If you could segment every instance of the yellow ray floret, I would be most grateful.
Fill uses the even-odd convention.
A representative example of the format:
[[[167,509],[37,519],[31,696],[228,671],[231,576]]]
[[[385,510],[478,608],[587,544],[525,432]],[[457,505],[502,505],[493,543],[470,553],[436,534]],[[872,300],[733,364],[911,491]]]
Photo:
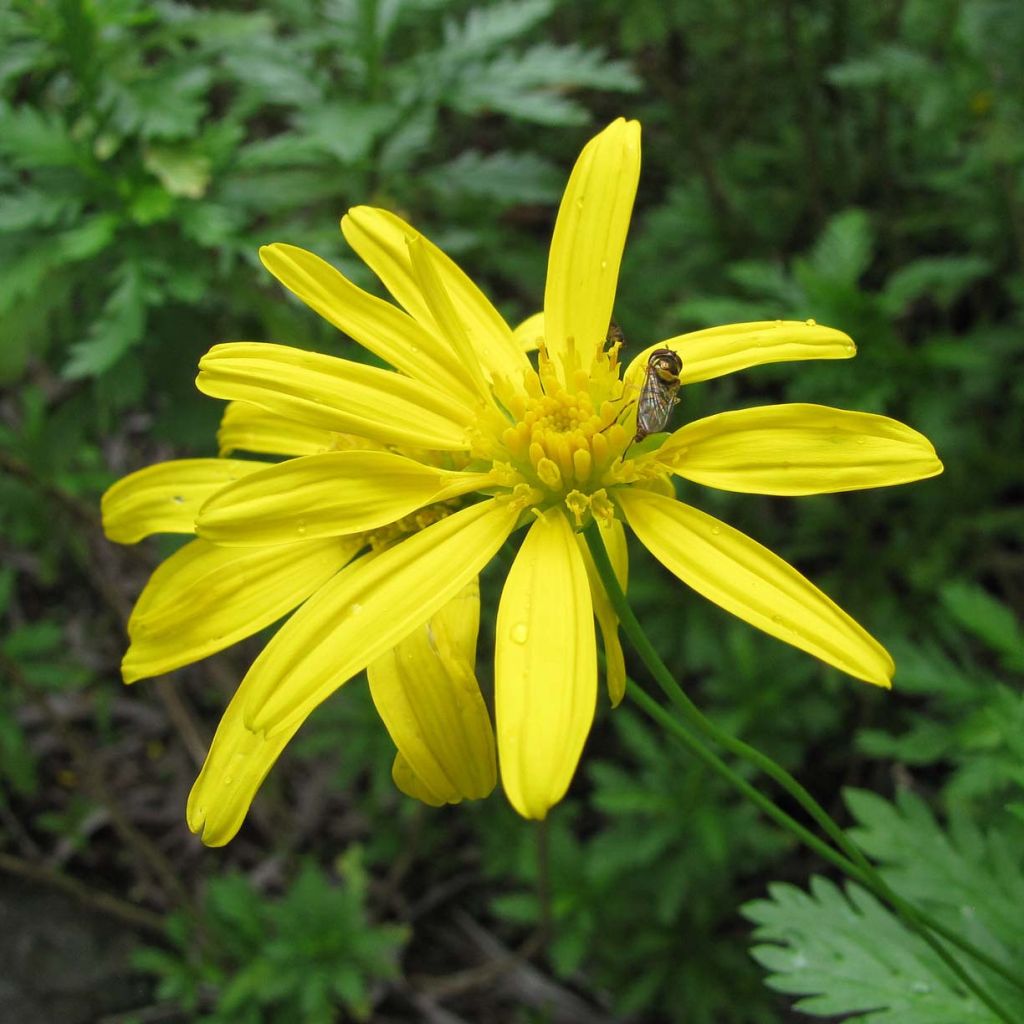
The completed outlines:
[[[755,408],[722,413],[687,424],[674,433],[651,458],[684,478],[709,486],[733,491],[780,495],[808,495],[894,485],[923,479],[941,473],[942,467],[930,442],[920,433],[889,417],[807,404],[791,404]]]
[[[434,803],[453,803],[487,796],[494,788],[497,779],[494,735],[488,711],[475,676],[476,649],[479,620],[479,585],[475,578],[425,623],[368,666],[367,673],[373,701],[399,752],[396,758],[400,785],[425,787]]]
[[[597,672],[593,611],[586,569],[574,533],[561,509],[554,508],[541,515],[531,527],[506,579],[497,616],[495,660],[495,704],[501,777],[510,803],[525,817],[541,819],[562,798],[572,778],[594,716],[596,702]]]
[[[895,665],[885,649],[847,614],[786,562],[747,536],[712,517],[676,500],[636,489],[623,490],[616,495],[629,524],[644,545],[683,582],[738,617],[856,677],[883,687],[890,687]]]

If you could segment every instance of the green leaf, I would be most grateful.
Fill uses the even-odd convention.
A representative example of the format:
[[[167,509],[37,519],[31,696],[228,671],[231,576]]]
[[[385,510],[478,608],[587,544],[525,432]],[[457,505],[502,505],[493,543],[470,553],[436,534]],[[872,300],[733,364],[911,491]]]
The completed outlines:
[[[842,88],[864,88],[875,87],[881,84],[897,84],[917,80],[930,69],[927,58],[904,45],[880,45],[867,57],[853,59],[830,67],[825,73],[826,80]]]
[[[445,27],[445,53],[455,60],[463,60],[470,57],[485,55],[519,38],[550,14],[554,5],[552,0],[510,0],[506,2],[473,8],[460,25],[450,21]]]
[[[821,278],[843,284],[855,285],[871,263],[874,245],[874,236],[867,214],[862,210],[850,209],[836,215],[827,224],[807,258],[810,265]]]
[[[34,229],[49,228],[76,215],[81,210],[82,202],[80,197],[70,195],[54,194],[38,188],[26,188],[13,193],[3,195],[0,205],[0,230],[13,232]]]
[[[57,238],[55,249],[60,258],[70,263],[89,259],[101,253],[113,243],[120,224],[120,218],[115,213],[103,213],[88,217],[72,228],[66,231]]]
[[[172,195],[195,199],[201,198],[206,192],[211,178],[211,162],[209,157],[186,146],[150,145],[143,151],[143,166],[159,179],[166,191]]]
[[[932,950],[862,888],[850,884],[844,892],[827,879],[813,877],[809,894],[787,883],[769,886],[770,899],[744,904],[741,912],[757,925],[752,956],[770,972],[767,983],[777,991],[803,996],[794,1005],[803,1013],[821,1018],[858,1013],[857,1024],[950,1024],[998,1022],[996,1017],[973,996],[964,992]]]
[[[200,66],[182,69],[165,64],[130,82],[107,81],[108,99],[113,109],[113,123],[126,135],[137,135],[144,139],[187,139],[194,136],[207,109],[206,94],[212,82],[211,68]]]
[[[395,111],[385,104],[364,104],[341,101],[326,107],[320,107],[305,112],[299,120],[299,125],[312,142],[323,152],[331,154],[344,164],[353,164],[367,157],[374,143],[394,125]]]
[[[564,174],[549,161],[531,152],[517,153],[506,151],[484,154],[474,150],[468,150],[424,176],[426,184],[436,192],[451,198],[469,196],[490,199],[503,206],[519,204],[544,204],[557,202],[564,184]]]
[[[932,257],[917,259],[900,268],[889,277],[883,295],[887,309],[895,316],[905,312],[908,306],[922,298],[929,298],[942,308],[947,308],[968,288],[979,279],[992,271],[991,260],[979,255]]]
[[[141,339],[146,324],[146,298],[142,272],[137,264],[129,262],[121,265],[114,275],[115,285],[98,319],[90,326],[87,339],[72,345],[69,358],[62,371],[66,378],[73,379],[99,375],[109,368],[129,349]]]
[[[863,1012],[857,1024],[951,1024],[998,1019],[958,983],[922,939],[860,887],[849,885],[845,894],[829,881],[812,879],[810,895],[791,885],[770,885],[770,899],[747,904],[741,911],[758,925],[754,938],[768,943],[754,947],[753,956],[772,973],[767,984],[781,991],[807,996],[795,1005],[816,1017]],[[1020,847],[995,830],[984,834],[963,815],[955,816],[945,832],[921,799],[903,791],[894,805],[871,791],[846,790],[845,799],[858,824],[850,836],[878,863],[887,882],[904,898],[927,911],[1009,968],[1020,964],[1024,955],[1019,909],[1024,903],[1024,856]],[[972,962],[971,974],[1017,1016],[1024,1020],[1024,1000],[998,976]]]
[[[943,586],[940,595],[943,605],[964,628],[968,630],[1000,656],[1006,667],[1018,671],[1024,671],[1024,630],[1010,607],[999,601],[980,586],[963,581],[954,581]]]
[[[620,91],[636,91],[640,86],[639,80],[625,62],[608,62],[600,51],[586,49],[579,45],[561,46],[541,42],[519,54],[505,50],[491,60],[462,70],[459,79],[447,96],[448,102],[466,114],[490,111],[503,113],[514,119],[550,125],[573,125],[586,123],[591,117],[584,107],[566,95],[569,90],[587,88]]]
[[[66,125],[57,113],[46,112],[27,104],[14,108],[0,101],[0,153],[6,154],[14,166],[21,168],[70,167],[79,163],[79,154]]]
[[[1003,949],[1006,963],[1020,963],[1024,957],[1024,936],[1020,928],[1019,907],[1024,904],[1024,857],[1020,848],[999,832],[982,833],[962,814],[953,815],[949,832],[943,831],[923,800],[907,792],[900,793],[895,805],[871,792],[850,789],[843,794],[859,826],[851,834],[872,858],[880,863],[889,882],[902,895],[929,908],[968,937],[989,949]]]

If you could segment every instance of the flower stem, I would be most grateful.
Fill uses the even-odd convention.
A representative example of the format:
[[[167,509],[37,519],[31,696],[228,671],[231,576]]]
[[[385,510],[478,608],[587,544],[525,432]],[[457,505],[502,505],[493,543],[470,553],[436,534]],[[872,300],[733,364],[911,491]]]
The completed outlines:
[[[819,854],[890,905],[912,930],[919,934],[971,991],[1001,1019],[1010,1023],[1014,1019],[993,1000],[935,938],[936,933],[1024,991],[1024,982],[1003,965],[948,928],[902,899],[893,891],[855,843],[808,792],[787,770],[762,752],[719,728],[690,700],[659,657],[629,605],[619,585],[596,524],[592,524],[583,532],[598,572],[625,633],[664,693],[685,719],[684,726],[634,683],[629,692],[645,711],[686,745],[688,749],[739,789],[766,814]],[[733,770],[691,733],[692,729],[745,760],[779,783],[800,805],[843,853],[834,851]]]

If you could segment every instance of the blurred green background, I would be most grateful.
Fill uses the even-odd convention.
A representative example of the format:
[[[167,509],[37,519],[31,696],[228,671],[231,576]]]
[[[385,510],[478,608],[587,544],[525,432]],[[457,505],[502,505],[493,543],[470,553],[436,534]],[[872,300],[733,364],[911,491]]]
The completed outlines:
[[[219,714],[263,638],[129,691],[118,679],[127,611],[171,540],[116,550],[98,530],[98,496],[117,476],[165,457],[212,454],[220,406],[193,389],[197,357],[219,340],[271,340],[358,358],[357,348],[284,293],[256,262],[258,245],[281,240],[313,249],[370,289],[377,286],[344,245],[337,224],[347,206],[368,203],[398,211],[449,251],[515,321],[539,307],[550,227],[570,165],[588,136],[620,113],[643,121],[644,168],[615,311],[632,351],[687,329],[737,320],[808,316],[851,333],[860,349],[852,363],[776,365],[686,388],[679,417],[775,401],[809,401],[891,414],[929,435],[947,466],[943,476],[909,487],[785,501],[685,488],[685,496],[791,559],[893,650],[898,666],[894,693],[875,692],[756,632],[686,591],[637,549],[629,596],[678,679],[716,720],[784,762],[862,841],[896,885],[1009,964],[1024,962],[1024,456],[1024,6],[1017,0],[690,0],[516,0],[287,0],[208,4],[130,0],[12,0],[0,12],[0,877],[0,1021],[53,1022],[590,1022],[773,1024],[796,1020],[799,994],[824,994],[805,1009],[831,1019],[881,1005],[871,1022],[987,1021],[885,912],[837,890],[822,865],[674,747],[631,708],[601,708],[574,786],[542,837],[495,796],[481,805],[430,811],[398,796],[390,783],[391,745],[358,678],[319,709],[271,774],[241,835],[225,850],[205,851],[184,825],[184,801]],[[486,685],[500,565],[487,578],[479,670]]]

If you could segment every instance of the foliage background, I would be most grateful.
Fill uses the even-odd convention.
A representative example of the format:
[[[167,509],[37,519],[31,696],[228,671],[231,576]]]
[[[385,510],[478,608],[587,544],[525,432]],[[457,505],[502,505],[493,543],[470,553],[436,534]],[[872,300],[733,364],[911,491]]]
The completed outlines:
[[[790,501],[697,491],[687,496],[793,560],[893,649],[899,668],[893,695],[863,688],[699,601],[636,552],[629,596],[676,675],[717,720],[782,761],[859,834],[892,882],[1009,963],[1024,961],[1024,933],[1006,907],[1024,903],[1024,470],[1024,7],[1013,0],[614,2],[610,0],[332,0],[205,4],[132,0],[17,0],[0,10],[0,770],[1,1020],[38,1021],[609,1021],[770,1024],[796,1019],[795,1002],[821,1017],[868,1011],[870,1021],[988,1020],[877,904],[811,874],[828,872],[628,709],[602,709],[572,793],[541,838],[496,797],[479,806],[425,812],[392,791],[389,743],[358,680],[321,708],[271,775],[242,834],[224,851],[204,851],[183,825],[184,799],[219,713],[261,639],[129,692],[118,682],[124,619],[147,574],[173,543],[115,551],[97,529],[97,496],[122,473],[170,456],[211,454],[219,408],[191,386],[198,355],[221,339],[262,338],[353,356],[356,348],[279,291],[254,259],[258,244],[279,239],[314,249],[370,288],[374,284],[344,247],[336,222],[347,206],[366,202],[399,210],[460,260],[514,321],[534,311],[542,293],[546,242],[563,180],[583,140],[620,112],[644,122],[644,171],[615,314],[632,346],[715,322],[808,316],[850,332],[861,348],[852,364],[771,366],[687,389],[681,416],[773,401],[812,401],[891,414],[926,432],[946,462],[945,475],[912,487]],[[479,664],[485,676],[491,638],[484,623]],[[497,572],[483,583],[495,608]]]

